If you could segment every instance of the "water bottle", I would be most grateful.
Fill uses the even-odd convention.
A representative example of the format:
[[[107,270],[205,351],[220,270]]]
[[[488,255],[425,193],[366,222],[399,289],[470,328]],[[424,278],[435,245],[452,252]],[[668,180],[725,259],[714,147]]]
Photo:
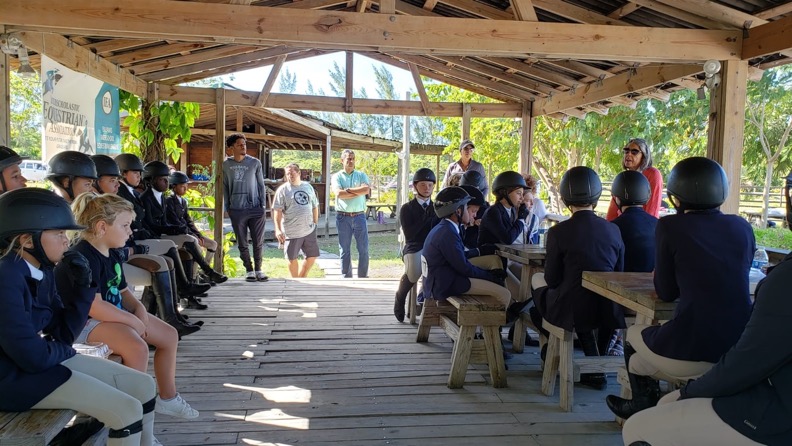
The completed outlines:
[[[752,268],[755,268],[759,270],[763,271],[767,265],[769,261],[767,252],[764,248],[760,246],[756,251],[753,260],[752,264]]]

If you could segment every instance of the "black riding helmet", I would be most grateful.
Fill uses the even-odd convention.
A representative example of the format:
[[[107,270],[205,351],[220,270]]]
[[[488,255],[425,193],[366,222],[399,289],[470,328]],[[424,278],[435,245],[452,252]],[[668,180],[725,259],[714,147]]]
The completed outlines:
[[[560,191],[561,197],[566,206],[584,206],[596,204],[602,192],[602,186],[600,178],[595,171],[588,167],[584,166],[577,166],[568,170],[563,176],[560,183]]]
[[[120,177],[121,173],[119,167],[115,161],[110,157],[106,155],[100,154],[90,156],[93,161],[96,168],[96,172],[98,177],[105,176],[111,176]]]
[[[435,173],[431,169],[427,168],[419,168],[415,173],[411,182],[416,183],[422,181],[429,181],[433,183],[437,183]]]
[[[145,169],[141,161],[136,155],[129,153],[124,153],[115,157],[115,161],[122,173],[128,171],[139,171],[141,172]]]
[[[468,185],[462,185],[464,186],[459,186],[467,192],[471,196],[471,200],[467,203],[470,205],[480,206],[484,206],[485,200],[483,194],[480,190],[475,187]]]
[[[19,235],[28,233],[33,234],[34,248],[26,250],[38,260],[45,267],[51,267],[55,264],[49,260],[41,244],[41,233],[46,230],[81,230],[85,228],[77,224],[67,202],[52,191],[39,188],[25,188],[7,192],[0,196],[0,215],[8,216],[0,220],[0,245],[3,249],[7,248],[12,238]]]
[[[719,207],[726,199],[728,195],[728,181],[725,171],[716,161],[703,157],[691,157],[681,161],[673,167],[668,177],[667,188],[668,195],[677,199],[680,205],[674,204],[679,211],[713,209]]]
[[[471,186],[481,191],[486,188],[485,179],[483,175],[479,171],[469,170],[464,173],[461,178],[459,182],[459,186]]]
[[[186,184],[191,182],[188,176],[183,172],[179,171],[175,171],[169,174],[169,186],[172,187],[181,184]]]
[[[611,188],[611,194],[619,199],[620,206],[642,205],[648,202],[651,192],[651,188],[649,182],[643,174],[637,171],[628,171],[620,172],[614,179]]]
[[[515,207],[508,195],[508,194],[511,189],[517,188],[528,189],[527,185],[522,175],[517,172],[511,171],[505,171],[496,176],[492,184],[492,189],[497,200],[505,198],[510,206]]]
[[[23,160],[28,158],[26,157],[22,157],[18,155],[15,151],[8,147],[0,145],[0,185],[2,185],[2,190],[4,191],[8,189],[5,183],[5,179],[2,173],[6,168],[11,166],[20,164]]]
[[[94,180],[98,179],[96,167],[91,157],[81,152],[73,151],[63,151],[58,153],[50,159],[47,179],[57,186],[63,188],[73,200],[75,198],[72,187],[75,178],[80,177]],[[64,178],[68,178],[70,183],[65,188],[60,181]]]
[[[453,186],[451,187],[447,187],[438,192],[434,202],[434,208],[436,215],[440,218],[445,218],[455,213],[457,209],[461,208],[469,202],[471,198],[465,190],[460,187]]]
[[[165,176],[170,176],[170,170],[166,164],[160,161],[152,161],[145,164],[143,171],[143,179],[150,180],[156,177]]]

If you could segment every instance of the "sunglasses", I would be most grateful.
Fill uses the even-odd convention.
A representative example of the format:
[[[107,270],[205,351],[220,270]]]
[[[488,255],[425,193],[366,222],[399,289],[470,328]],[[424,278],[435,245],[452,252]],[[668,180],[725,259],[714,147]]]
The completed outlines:
[[[630,154],[634,156],[641,154],[641,151],[637,149],[631,149],[627,147],[626,146],[623,150],[624,154]]]

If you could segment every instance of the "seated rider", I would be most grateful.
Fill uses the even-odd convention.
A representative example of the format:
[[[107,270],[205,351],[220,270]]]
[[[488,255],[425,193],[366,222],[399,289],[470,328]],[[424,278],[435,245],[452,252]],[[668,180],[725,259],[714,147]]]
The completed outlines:
[[[750,315],[749,272],[756,247],[753,231],[744,219],[736,215],[725,215],[718,210],[728,195],[728,180],[724,171],[716,161],[701,157],[691,157],[676,163],[668,178],[667,192],[678,213],[658,220],[656,231],[656,254],[654,285],[659,299],[667,302],[678,301],[673,318],[664,324],[655,326],[633,325],[626,332],[625,358],[632,392],[632,400],[609,395],[606,400],[609,408],[620,417],[625,419],[642,410],[654,406],[658,401],[660,392],[657,380],[685,381],[696,378],[707,372],[738,340]]]

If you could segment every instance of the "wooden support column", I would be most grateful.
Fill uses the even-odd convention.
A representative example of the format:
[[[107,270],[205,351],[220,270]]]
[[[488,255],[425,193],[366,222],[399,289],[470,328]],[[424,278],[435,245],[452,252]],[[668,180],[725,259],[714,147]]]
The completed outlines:
[[[463,104],[462,123],[462,131],[461,140],[470,139],[470,127],[471,113],[472,109],[470,104]]]
[[[345,85],[345,105],[344,105],[346,113],[351,113],[353,109],[354,91],[353,69],[354,53],[349,50],[346,54]]]
[[[435,185],[435,190],[439,191],[442,185],[441,183],[441,179],[440,160],[441,156],[437,154],[436,159],[436,168],[435,172],[436,176],[439,180]]]
[[[11,119],[10,110],[10,68],[9,66],[10,58],[7,54],[0,52],[0,145],[11,146],[10,139],[10,123]],[[5,27],[0,25],[0,34],[5,33]]]
[[[724,169],[729,180],[729,194],[726,201],[720,208],[724,213],[739,214],[739,194],[744,135],[744,130],[748,66],[748,61],[729,60],[721,62],[723,67],[720,74],[722,79],[720,85],[711,92],[707,153],[708,157],[718,162]]]
[[[331,158],[332,160],[332,134],[327,134],[326,139],[325,150],[323,154],[323,179],[325,182],[325,238],[330,238],[330,193],[332,185]]]
[[[531,174],[532,165],[533,143],[533,134],[535,123],[532,113],[532,102],[526,102],[523,103],[523,109],[522,114],[520,148],[518,160],[518,171],[521,173]]]
[[[397,199],[397,209],[401,209],[401,206],[407,203],[409,197],[410,171],[410,116],[406,115],[403,118],[403,134],[401,155],[399,160],[401,168],[400,171],[401,175],[399,189],[399,193]],[[405,100],[409,100],[409,92],[405,92]],[[397,219],[397,231],[401,226],[401,222]]]
[[[214,220],[215,224],[214,231],[214,238],[218,245],[215,255],[214,269],[222,274],[224,268],[223,261],[224,256],[223,247],[224,236],[223,231],[224,202],[223,197],[223,178],[222,165],[225,158],[225,125],[226,121],[225,98],[225,90],[218,87],[215,91],[216,121],[215,125],[216,131],[213,147],[213,171],[215,178],[215,199]]]

